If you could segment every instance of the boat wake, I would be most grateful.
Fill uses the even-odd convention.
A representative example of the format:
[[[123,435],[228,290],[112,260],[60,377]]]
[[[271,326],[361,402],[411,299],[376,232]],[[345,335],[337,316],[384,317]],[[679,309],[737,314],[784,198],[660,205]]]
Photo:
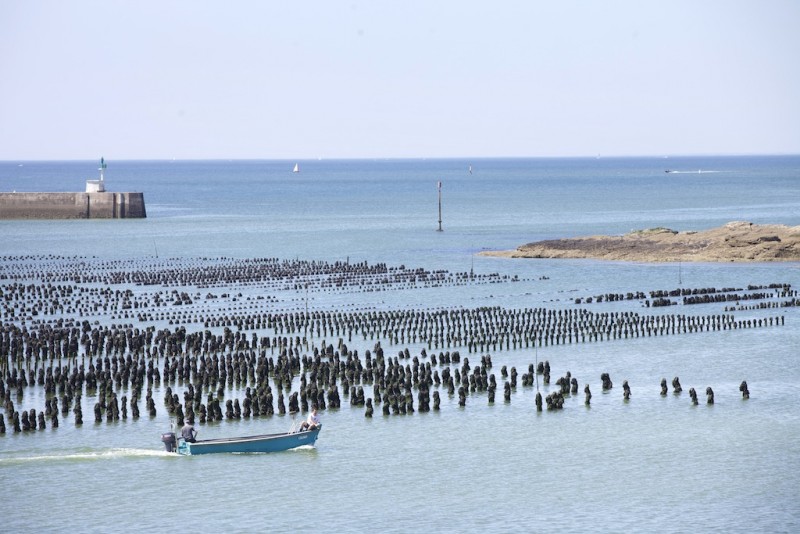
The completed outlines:
[[[139,449],[127,448],[113,448],[108,450],[93,451],[59,454],[50,454],[35,456],[22,456],[16,457],[0,458],[0,466],[5,465],[40,462],[67,461],[88,461],[140,457],[175,457],[175,455],[164,450]]]
[[[724,172],[719,170],[705,170],[699,169],[697,170],[666,170],[665,172],[669,174],[698,174],[717,173]]]
[[[302,445],[289,450],[286,452],[299,451],[315,451],[317,450],[315,445]]]

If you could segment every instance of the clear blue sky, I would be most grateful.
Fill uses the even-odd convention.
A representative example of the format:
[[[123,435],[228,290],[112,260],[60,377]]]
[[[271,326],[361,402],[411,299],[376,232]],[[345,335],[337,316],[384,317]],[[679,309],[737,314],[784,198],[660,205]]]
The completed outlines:
[[[0,159],[131,159],[465,157],[800,153],[800,2],[795,0],[547,1],[233,1],[0,1]]]

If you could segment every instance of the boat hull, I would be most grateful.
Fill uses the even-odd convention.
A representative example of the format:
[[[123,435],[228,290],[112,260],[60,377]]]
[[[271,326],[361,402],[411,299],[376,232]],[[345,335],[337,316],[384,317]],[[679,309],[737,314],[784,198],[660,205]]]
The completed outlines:
[[[267,453],[284,451],[303,446],[313,446],[321,429],[292,433],[271,434],[233,438],[226,438],[201,440],[191,443],[181,440],[177,448],[178,454],[187,455],[193,455],[219,453]]]

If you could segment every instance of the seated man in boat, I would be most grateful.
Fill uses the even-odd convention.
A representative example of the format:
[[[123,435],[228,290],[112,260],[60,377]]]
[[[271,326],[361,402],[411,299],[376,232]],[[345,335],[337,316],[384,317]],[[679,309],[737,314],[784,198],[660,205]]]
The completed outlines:
[[[196,443],[196,438],[197,432],[187,419],[184,425],[181,430],[181,435],[183,439],[187,442],[192,443]]]
[[[300,431],[310,430],[315,430],[320,424],[320,419],[317,413],[317,407],[313,406],[311,411],[306,421],[301,424]]]

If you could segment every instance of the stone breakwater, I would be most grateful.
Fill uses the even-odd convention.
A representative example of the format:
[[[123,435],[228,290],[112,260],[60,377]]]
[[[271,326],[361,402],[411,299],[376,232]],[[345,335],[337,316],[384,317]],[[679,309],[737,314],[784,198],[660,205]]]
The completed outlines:
[[[139,192],[15,192],[11,193],[0,193],[0,219],[107,219],[146,218],[146,211],[143,193]]]
[[[800,261],[800,226],[791,227],[783,225],[759,225],[746,222],[730,222],[718,228],[702,231],[676,231],[665,228],[658,228],[634,231],[622,236],[592,236],[539,241],[523,245],[512,251],[489,251],[480,253],[487,256],[518,258],[549,258],[595,259],[619,261],[660,262],[739,262]]]

